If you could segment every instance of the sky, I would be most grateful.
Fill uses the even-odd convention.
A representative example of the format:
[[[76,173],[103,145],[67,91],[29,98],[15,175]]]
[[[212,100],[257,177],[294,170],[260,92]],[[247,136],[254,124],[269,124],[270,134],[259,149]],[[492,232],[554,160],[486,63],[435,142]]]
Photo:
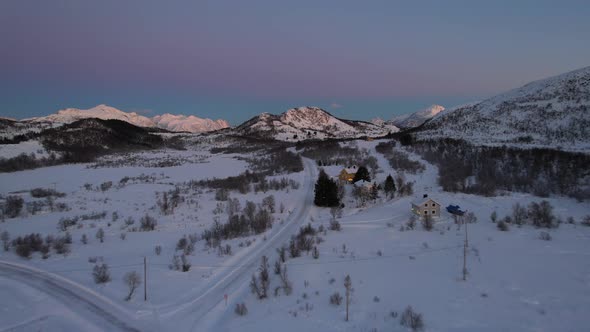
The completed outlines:
[[[280,113],[290,108],[305,105],[322,107],[337,116],[365,120],[377,117],[386,119],[436,104],[448,107],[486,98],[533,81],[590,65],[590,3],[586,1],[393,1],[306,0],[290,1],[262,0],[237,1],[83,0],[2,0],[0,4],[0,115],[18,119],[49,114],[68,107],[89,108],[99,104],[107,104],[125,111],[135,111],[148,116],[165,113],[183,114],[226,119],[235,125],[261,112]]]

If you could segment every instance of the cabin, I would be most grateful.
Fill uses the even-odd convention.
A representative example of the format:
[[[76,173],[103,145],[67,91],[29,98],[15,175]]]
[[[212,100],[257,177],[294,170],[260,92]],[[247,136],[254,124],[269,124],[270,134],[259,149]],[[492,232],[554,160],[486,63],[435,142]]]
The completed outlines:
[[[429,215],[433,217],[440,217],[440,209],[441,205],[433,199],[428,197],[428,195],[424,195],[423,199],[416,200],[411,203],[411,209],[413,213],[421,217],[424,216]]]
[[[342,169],[338,177],[340,181],[349,183],[353,183],[352,182],[356,174],[358,169],[356,165],[355,165]]]

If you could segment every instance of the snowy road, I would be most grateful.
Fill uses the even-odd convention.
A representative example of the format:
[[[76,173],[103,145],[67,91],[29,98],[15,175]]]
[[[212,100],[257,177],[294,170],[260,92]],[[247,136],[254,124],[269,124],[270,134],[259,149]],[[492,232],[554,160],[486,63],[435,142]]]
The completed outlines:
[[[25,285],[36,289],[50,296],[57,301],[61,302],[70,310],[81,316],[91,324],[95,325],[99,330],[110,331],[144,331],[147,329],[135,327],[130,323],[134,320],[115,304],[99,295],[84,287],[56,275],[32,268],[4,261],[0,261],[0,277],[12,280]]]
[[[160,309],[160,317],[178,324],[178,320],[186,320],[186,325],[182,324],[181,330],[201,331],[204,326],[211,324],[208,314],[217,306],[223,302],[224,295],[237,293],[243,286],[248,284],[252,275],[257,268],[263,255],[269,257],[276,254],[276,249],[289,241],[291,235],[295,234],[308,218],[309,212],[313,203],[314,185],[317,174],[316,164],[311,160],[303,158],[305,169],[305,178],[304,187],[301,203],[283,223],[275,225],[268,239],[243,257],[238,265],[228,270],[213,281],[209,287],[201,294],[189,302],[166,310]]]

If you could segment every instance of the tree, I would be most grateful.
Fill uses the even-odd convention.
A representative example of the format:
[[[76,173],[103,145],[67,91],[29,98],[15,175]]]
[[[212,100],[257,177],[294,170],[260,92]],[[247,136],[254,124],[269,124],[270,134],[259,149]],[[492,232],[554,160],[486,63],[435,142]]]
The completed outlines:
[[[390,198],[390,199],[394,197],[396,189],[395,182],[392,176],[390,175],[388,175],[385,181],[384,186],[384,190],[388,198]]]
[[[327,207],[334,207],[339,205],[340,203],[338,195],[338,187],[335,181],[334,181],[328,177],[324,170],[321,170],[317,181],[315,185],[315,193],[314,204],[318,206]]]
[[[351,279],[349,275],[345,276],[344,285],[346,292],[346,321],[350,320],[349,319],[349,305],[351,300],[352,284]]]
[[[375,181],[370,188],[369,193],[370,199],[373,199],[371,200],[376,201],[379,196],[379,186],[378,186]]]
[[[101,228],[99,228],[96,234],[96,238],[102,243],[104,242],[104,235],[105,237],[104,230]]]
[[[7,251],[10,249],[10,234],[6,231],[5,231],[0,234],[0,239],[2,242],[4,250]]]
[[[364,166],[360,166],[357,171],[353,179],[353,183],[355,183],[361,180],[366,180],[364,181],[370,182],[371,180],[370,175],[368,169]]]
[[[268,263],[268,259],[266,256],[262,256],[261,263],[259,270],[259,275],[258,279],[253,273],[252,278],[250,283],[251,291],[257,295],[259,299],[263,299],[267,297],[269,285],[270,285],[270,277],[268,269],[269,267]]]
[[[139,273],[135,271],[133,271],[125,274],[124,279],[125,284],[127,285],[129,289],[129,293],[125,299],[125,301],[129,301],[137,287],[141,284],[142,281]]]

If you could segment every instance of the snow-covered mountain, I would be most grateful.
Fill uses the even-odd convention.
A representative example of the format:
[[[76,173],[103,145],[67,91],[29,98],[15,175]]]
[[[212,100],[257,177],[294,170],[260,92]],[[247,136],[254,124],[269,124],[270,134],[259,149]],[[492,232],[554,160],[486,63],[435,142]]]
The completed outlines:
[[[340,119],[335,117],[323,109],[315,107],[297,107],[289,110],[279,115],[275,115],[267,113],[263,113],[247,121],[239,126],[235,129],[239,134],[284,140],[324,139],[325,138],[350,138],[368,136],[382,136],[392,132],[400,131],[395,127],[386,127],[363,121],[355,121]]]
[[[433,105],[427,108],[413,113],[407,114],[402,115],[395,117],[388,122],[400,128],[412,128],[417,127],[421,125],[428,120],[432,118],[446,109],[440,105]]]
[[[477,144],[513,144],[559,148],[567,150],[575,150],[590,151],[590,66],[581,69],[527,84],[521,87],[477,103],[448,110],[436,116],[417,133],[418,138],[435,138],[444,137],[464,139]]]
[[[22,120],[31,123],[43,123],[66,124],[74,122],[81,119],[96,118],[106,120],[114,119],[124,121],[140,127],[155,127],[165,129],[171,131],[202,132],[217,130],[230,127],[226,120],[218,120],[204,119],[193,116],[176,115],[168,114],[160,115],[150,118],[140,115],[135,112],[127,113],[106,105],[100,105],[85,110],[74,108],[68,108],[47,116]]]
[[[172,131],[201,132],[205,132],[218,130],[230,127],[229,123],[225,120],[220,119],[216,120],[212,120],[207,118],[203,119],[195,116],[176,115],[168,114],[158,115],[152,118],[152,119],[157,127],[166,129]]]
[[[33,118],[24,120],[24,121],[37,122],[50,122],[63,123],[65,124],[74,122],[81,119],[92,118],[96,118],[104,120],[108,120],[112,119],[124,121],[140,127],[154,127],[155,123],[150,119],[144,116],[142,116],[134,112],[130,113],[127,113],[106,105],[102,104],[85,110],[74,108],[68,108],[63,110],[59,110],[57,113],[42,117]]]

